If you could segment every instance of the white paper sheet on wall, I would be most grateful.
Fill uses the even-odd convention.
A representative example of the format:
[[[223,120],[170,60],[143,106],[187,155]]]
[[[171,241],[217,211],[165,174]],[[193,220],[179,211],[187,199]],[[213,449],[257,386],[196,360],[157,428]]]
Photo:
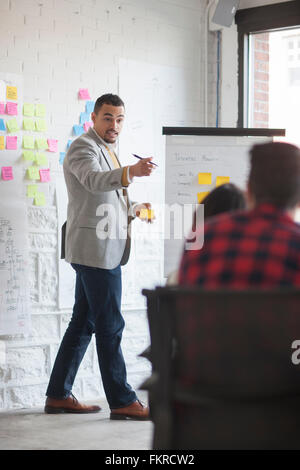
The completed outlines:
[[[0,204],[0,335],[13,334],[25,334],[29,332],[30,325],[29,306],[28,263],[28,255],[27,236],[28,232],[27,223],[27,212],[25,202],[13,202],[10,204]]]

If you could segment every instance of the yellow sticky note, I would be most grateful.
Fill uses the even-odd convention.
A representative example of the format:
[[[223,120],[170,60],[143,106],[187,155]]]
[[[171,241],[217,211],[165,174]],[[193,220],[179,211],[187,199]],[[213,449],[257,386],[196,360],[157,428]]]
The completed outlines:
[[[6,123],[8,132],[15,132],[19,130],[19,126],[17,121],[16,118],[12,118],[14,119],[7,120]]]
[[[198,183],[201,184],[210,185],[212,182],[212,177],[211,173],[199,173],[198,176]]]
[[[34,204],[38,206],[45,206],[46,202],[45,195],[43,192],[37,192],[34,199]]]
[[[139,218],[143,219],[147,219],[149,220],[154,218],[154,210],[145,208],[142,208],[140,211],[140,213]]]
[[[38,152],[35,157],[36,163],[40,166],[48,166],[48,160],[46,155]]]
[[[28,176],[29,179],[34,180],[40,180],[39,168],[36,166],[31,166],[27,168]]]
[[[46,109],[44,104],[36,104],[35,111],[35,115],[39,117],[44,117],[46,114]]]
[[[24,135],[23,138],[23,148],[26,149],[34,149],[34,138],[35,137],[31,136]]]
[[[35,197],[38,192],[38,186],[36,185],[27,185],[27,197]]]
[[[37,120],[36,121],[35,126],[37,131],[39,132],[43,132],[47,131],[46,121],[43,119],[39,119]]]
[[[16,100],[18,99],[17,92],[17,87],[11,86],[7,86],[6,89],[6,98],[9,100]]]
[[[230,182],[230,177],[226,176],[217,176],[216,181],[216,186],[219,186]]]
[[[36,146],[39,150],[43,150],[48,149],[48,146],[47,139],[43,138],[39,138],[41,139],[36,139]]]
[[[34,104],[28,103],[24,103],[23,108],[23,115],[26,116],[34,116]]]
[[[35,130],[35,124],[33,119],[29,118],[24,118],[23,121],[23,128],[24,130],[33,131]]]
[[[23,157],[25,161],[34,161],[35,159],[35,155],[33,151],[31,150],[24,150],[23,153]]]
[[[209,193],[209,191],[205,191],[207,192],[201,192],[197,193],[197,195],[198,203],[200,204],[203,200]]]
[[[0,150],[4,150],[5,148],[5,137],[1,135],[0,138]]]

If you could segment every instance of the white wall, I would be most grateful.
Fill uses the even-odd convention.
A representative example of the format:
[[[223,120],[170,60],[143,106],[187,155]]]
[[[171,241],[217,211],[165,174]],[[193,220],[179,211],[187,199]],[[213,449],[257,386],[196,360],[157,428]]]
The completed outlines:
[[[190,114],[189,125],[201,125],[203,121],[203,95],[202,88],[203,52],[202,48],[204,0],[69,0],[1,0],[0,7],[1,26],[0,31],[0,71],[21,74],[24,79],[24,102],[45,102],[47,109],[48,133],[59,140],[59,151],[65,151],[67,141],[83,107],[76,97],[79,88],[88,87],[93,100],[107,91],[118,93],[118,71],[119,59],[129,59],[180,68],[193,78],[194,87],[185,84],[186,107]],[[55,178],[62,173],[56,154],[50,162],[52,180],[47,208],[28,206],[30,261],[30,287],[32,328],[28,338],[7,336],[1,338],[6,354],[0,356],[0,409],[39,406],[43,404],[45,391],[59,344],[70,317],[71,309],[60,310],[58,306],[58,252],[57,239],[58,225],[55,192]],[[135,264],[128,269],[123,283],[125,292],[130,289],[131,297],[125,296],[123,311],[127,325],[125,332],[123,348],[128,367],[128,379],[133,386],[137,386],[149,374],[150,366],[146,360],[137,359],[137,355],[149,344],[145,307],[135,300],[141,297],[134,290],[134,276],[144,272],[152,284],[162,282],[162,253],[157,253],[155,244],[150,241],[141,246]],[[75,383],[74,392],[82,400],[103,396],[94,344],[93,342],[88,350]],[[215,50],[214,45],[215,37],[212,33],[210,40],[213,51],[209,73],[212,79],[214,73]],[[151,256],[151,268],[144,270]],[[215,99],[211,90],[210,103]],[[143,280],[139,278],[138,289]],[[161,174],[161,185],[165,184]]]

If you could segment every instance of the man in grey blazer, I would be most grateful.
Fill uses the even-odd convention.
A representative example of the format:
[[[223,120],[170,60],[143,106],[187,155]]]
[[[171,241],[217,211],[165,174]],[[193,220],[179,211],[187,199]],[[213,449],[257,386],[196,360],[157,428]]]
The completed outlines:
[[[149,202],[142,205],[132,204],[128,197],[127,188],[134,177],[149,176],[154,168],[150,158],[141,159],[135,165],[122,167],[114,151],[114,147],[122,128],[125,115],[124,103],[117,95],[107,94],[102,96],[96,101],[92,117],[94,127],[72,143],[64,160],[64,174],[68,192],[68,210],[65,231],[65,258],[76,271],[75,301],[72,317],[59,349],[51,375],[46,394],[45,413],[87,413],[99,411],[101,407],[84,405],[78,402],[71,392],[75,377],[93,333],[95,333],[98,358],[102,380],[107,400],[111,410],[110,419],[149,419],[149,409],[141,403],[126,379],[126,368],[120,345],[124,323],[121,311],[121,266],[127,262],[130,251],[130,224],[133,218],[139,215],[142,207],[151,208]]]

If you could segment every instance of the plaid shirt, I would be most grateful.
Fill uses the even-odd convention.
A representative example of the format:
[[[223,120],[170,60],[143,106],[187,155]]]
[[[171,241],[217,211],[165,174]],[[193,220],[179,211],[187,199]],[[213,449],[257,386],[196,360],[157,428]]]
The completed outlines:
[[[300,286],[300,227],[285,213],[268,204],[263,204],[250,211],[241,211],[212,218],[204,225],[204,244],[202,250],[195,250],[185,251],[182,258],[179,275],[179,284],[186,285],[198,285],[210,288],[224,287],[237,288],[244,288],[252,286],[266,287],[283,286]]]

